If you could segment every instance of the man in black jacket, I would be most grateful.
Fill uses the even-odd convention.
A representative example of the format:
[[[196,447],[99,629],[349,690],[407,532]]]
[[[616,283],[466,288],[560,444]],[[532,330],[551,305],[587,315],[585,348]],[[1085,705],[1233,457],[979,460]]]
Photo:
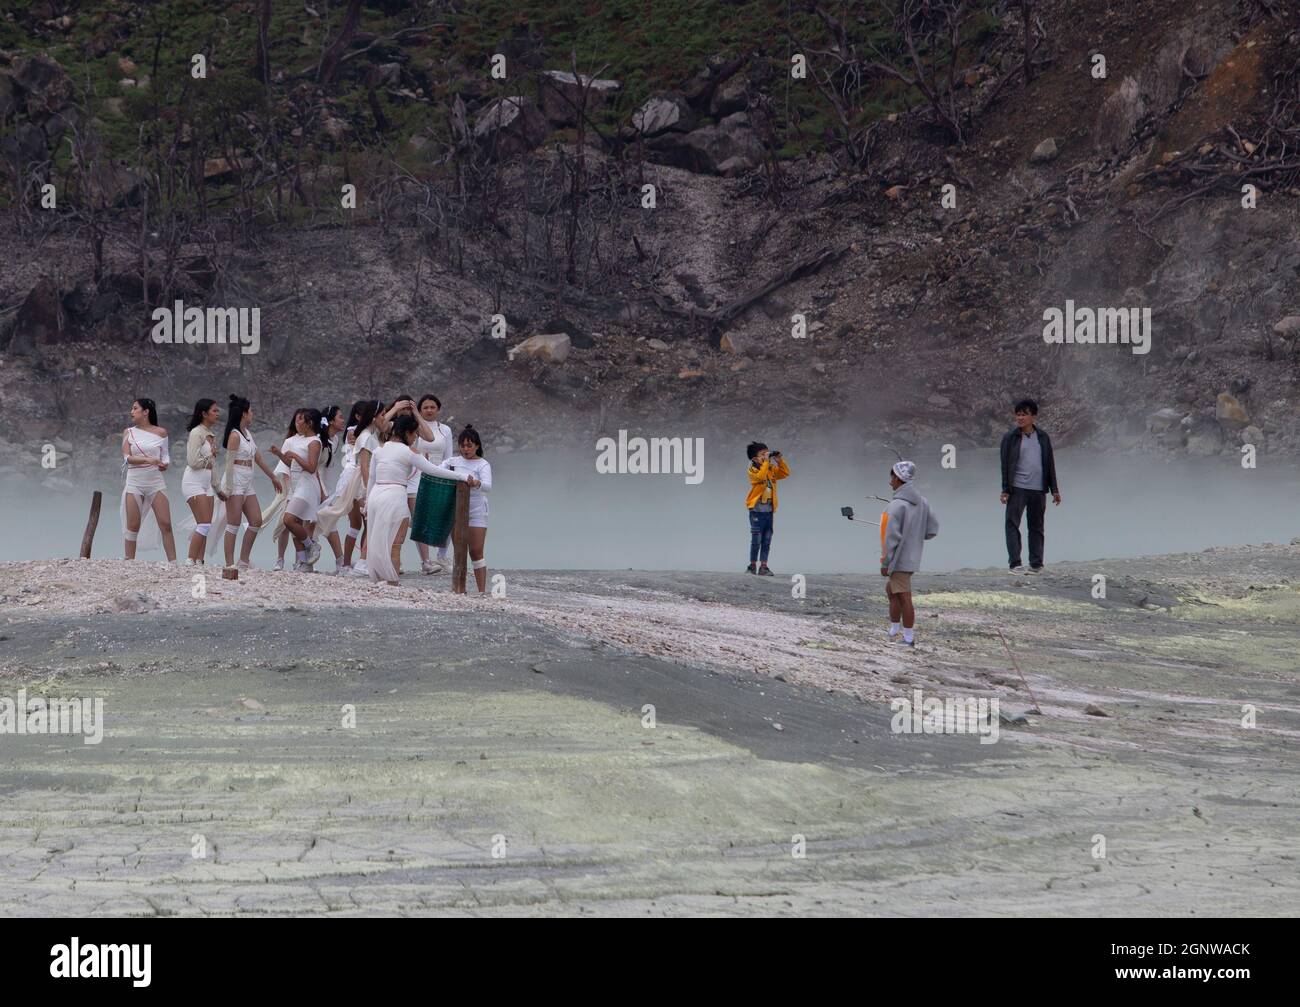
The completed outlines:
[[[1043,571],[1044,553],[1044,523],[1047,492],[1052,494],[1055,506],[1061,503],[1051,442],[1046,432],[1036,427],[1037,403],[1025,398],[1014,405],[1016,427],[1003,436],[1000,447],[1001,463],[1001,501],[1005,506],[1005,534],[1010,568],[1013,573],[1025,573],[1021,558],[1022,543],[1020,525],[1022,515],[1028,510],[1028,525],[1030,574]]]

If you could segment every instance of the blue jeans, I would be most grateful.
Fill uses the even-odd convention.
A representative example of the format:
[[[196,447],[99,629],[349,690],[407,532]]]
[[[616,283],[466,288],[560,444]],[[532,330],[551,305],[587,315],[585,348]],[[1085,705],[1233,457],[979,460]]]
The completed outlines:
[[[773,524],[774,512],[762,512],[751,509],[749,513],[749,523],[751,535],[750,552],[750,565],[760,560],[763,564],[767,563],[773,531]]]

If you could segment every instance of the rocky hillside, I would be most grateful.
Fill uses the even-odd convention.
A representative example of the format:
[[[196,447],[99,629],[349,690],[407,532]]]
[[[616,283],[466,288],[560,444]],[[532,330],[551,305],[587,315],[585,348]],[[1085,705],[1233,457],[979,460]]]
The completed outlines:
[[[902,443],[985,443],[1005,427],[1012,397],[1034,395],[1060,440],[1113,449],[1228,456],[1246,442],[1279,457],[1300,447],[1300,10],[1279,0],[1062,0],[844,3],[608,2],[597,7],[506,3],[16,3],[0,24],[0,349],[0,410],[68,446],[114,438],[132,395],[153,395],[174,427],[195,397],[248,389],[268,424],[297,405],[432,389],[507,450],[624,426],[777,430],[812,437],[843,427]],[[260,308],[260,350],[151,342],[151,309],[175,303]],[[1046,344],[1045,310],[1150,309],[1150,346]],[[29,466],[29,444],[0,464]]]

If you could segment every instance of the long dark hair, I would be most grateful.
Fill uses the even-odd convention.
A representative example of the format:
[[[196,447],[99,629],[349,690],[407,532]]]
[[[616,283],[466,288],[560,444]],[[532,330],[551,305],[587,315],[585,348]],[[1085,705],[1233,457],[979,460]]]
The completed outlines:
[[[297,435],[297,424],[300,417],[305,410],[300,408],[293,412],[286,434],[286,438]]]
[[[236,395],[232,393],[229,397],[227,422],[221,444],[222,448],[228,446],[230,433],[239,428],[245,411],[251,407],[248,399]]]
[[[215,400],[208,398],[201,398],[195,403],[193,414],[186,426],[186,431],[191,431],[197,426],[201,425],[203,415],[216,404]]]
[[[358,437],[372,424],[375,418],[383,408],[383,404],[379,399],[373,400],[359,400],[353,407],[355,422],[356,433]]]
[[[322,451],[329,446],[321,428],[321,414],[318,409],[307,407],[299,410],[299,417],[311,428],[312,433],[309,437],[318,437],[322,442]]]
[[[484,457],[482,442],[478,431],[471,425],[467,424],[457,437],[456,444],[458,449],[462,441],[468,440],[475,444],[477,448],[477,457]]]
[[[317,428],[326,453],[325,467],[329,467],[332,459],[333,444],[328,432],[333,420],[340,410],[340,405],[331,405],[320,411],[320,417]]]
[[[407,438],[412,432],[418,431],[419,423],[414,416],[404,413],[394,420],[390,435],[390,440],[396,440],[409,445]]]
[[[151,425],[157,426],[157,411],[155,402],[151,398],[143,397],[136,397],[133,401],[146,411]]]

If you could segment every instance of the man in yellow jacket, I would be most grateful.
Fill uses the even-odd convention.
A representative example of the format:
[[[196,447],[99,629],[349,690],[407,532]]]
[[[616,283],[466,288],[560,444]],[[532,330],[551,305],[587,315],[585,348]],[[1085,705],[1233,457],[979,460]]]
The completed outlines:
[[[746,500],[751,536],[748,573],[764,576],[774,576],[767,564],[773,531],[774,514],[777,508],[776,482],[791,475],[789,467],[779,451],[770,451],[762,442],[751,442],[746,450],[749,460],[749,489]]]

